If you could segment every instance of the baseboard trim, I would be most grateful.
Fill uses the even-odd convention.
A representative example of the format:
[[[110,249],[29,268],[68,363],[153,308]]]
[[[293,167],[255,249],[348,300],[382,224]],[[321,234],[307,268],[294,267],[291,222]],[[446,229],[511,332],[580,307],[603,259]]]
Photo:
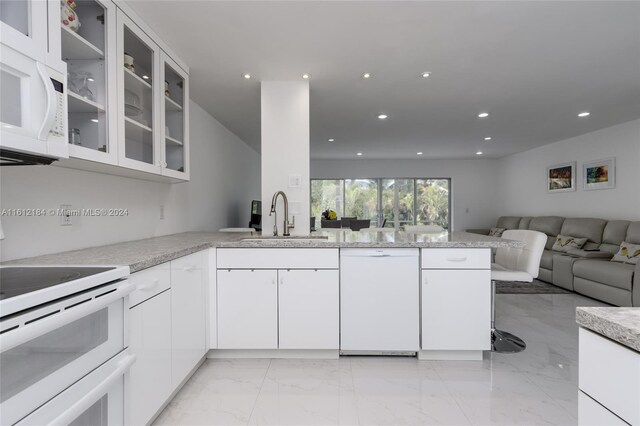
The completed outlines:
[[[418,359],[421,360],[483,360],[483,351],[479,350],[422,350],[418,352]]]
[[[207,358],[212,359],[273,359],[339,359],[339,350],[287,350],[283,349],[263,350],[259,350],[245,349],[241,350],[225,349],[212,349],[207,353]]]

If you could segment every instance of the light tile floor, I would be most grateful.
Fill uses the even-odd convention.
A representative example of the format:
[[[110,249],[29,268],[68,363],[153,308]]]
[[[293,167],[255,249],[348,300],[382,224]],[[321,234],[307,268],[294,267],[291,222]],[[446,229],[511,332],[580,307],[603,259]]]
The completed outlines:
[[[157,419],[155,425],[338,425],[385,425],[546,424],[571,425],[577,422],[578,327],[575,323],[575,306],[604,306],[599,302],[573,294],[549,295],[497,295],[497,327],[523,337],[528,346],[525,352],[518,354],[486,354],[484,361],[418,361],[414,358],[343,357],[338,360],[319,361],[309,360],[207,360]]]

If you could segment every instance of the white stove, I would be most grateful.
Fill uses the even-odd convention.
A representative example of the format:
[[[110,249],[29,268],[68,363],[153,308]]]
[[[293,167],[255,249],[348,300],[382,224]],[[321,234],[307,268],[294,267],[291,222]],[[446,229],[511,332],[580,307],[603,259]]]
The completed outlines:
[[[127,280],[129,267],[78,266],[2,266],[0,270],[0,425],[81,424],[108,425],[125,423],[124,376],[135,358],[127,349],[129,295],[135,286]]]

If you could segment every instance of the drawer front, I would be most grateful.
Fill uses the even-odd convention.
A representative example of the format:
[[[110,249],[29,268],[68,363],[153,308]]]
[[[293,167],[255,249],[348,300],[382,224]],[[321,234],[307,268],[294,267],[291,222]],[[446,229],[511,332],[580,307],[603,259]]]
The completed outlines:
[[[337,269],[339,264],[338,249],[333,249],[297,248],[293,249],[287,248],[255,248],[248,249],[240,248],[238,249],[232,248],[217,250],[217,269]]]
[[[203,253],[206,253],[206,251],[202,251],[175,259],[170,262],[172,270],[184,270],[188,271],[193,270],[202,270],[204,265]]]
[[[597,402],[581,391],[578,391],[578,425],[583,426],[600,426],[604,425],[615,426],[628,426],[628,424],[615,415]]]
[[[169,263],[165,263],[131,274],[129,278],[129,281],[135,284],[137,288],[130,294],[130,306],[132,307],[166,290],[170,288],[170,274]]]
[[[585,393],[622,419],[631,424],[640,424],[640,362],[640,354],[624,346],[609,340],[584,328],[579,329],[579,388]]]
[[[491,249],[479,249],[438,248],[434,249],[421,249],[422,259],[422,269],[490,269],[491,265]]]

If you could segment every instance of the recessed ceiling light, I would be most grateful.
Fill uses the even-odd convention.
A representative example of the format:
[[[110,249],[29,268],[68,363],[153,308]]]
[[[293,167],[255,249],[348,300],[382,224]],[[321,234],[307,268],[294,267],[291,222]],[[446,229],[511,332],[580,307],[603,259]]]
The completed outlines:
[[[383,120],[389,117],[387,116],[389,115],[384,114],[380,114],[376,117],[379,118],[381,120]]]
[[[417,152],[417,155],[423,155],[423,152]]]
[[[330,138],[329,137],[328,142],[333,142],[336,140],[334,138]]]
[[[87,77],[87,79],[89,82],[93,82],[96,80],[92,77]]]
[[[150,79],[149,78],[147,75],[143,75],[142,78],[146,80]]]
[[[362,78],[367,79],[371,78],[373,76],[369,73],[364,73],[363,75],[362,73]]]
[[[251,79],[251,75],[247,73],[246,73],[242,76],[246,79]]]
[[[357,152],[356,154],[357,156],[361,156],[364,154],[361,152]]]
[[[485,118],[489,116],[489,113],[487,112],[482,112],[478,114],[478,117],[481,118]]]
[[[92,122],[97,123],[100,121],[97,119],[91,119]]]
[[[483,155],[483,152],[482,151],[478,151],[477,150],[476,155]]]
[[[485,141],[489,141],[492,140],[492,137],[489,136],[484,138]]]
[[[310,74],[306,73],[302,75],[303,80],[304,79],[308,79],[310,78]]]
[[[430,77],[431,73],[432,72],[424,72],[420,75],[424,78],[426,78]]]
[[[586,117],[590,115],[590,112],[585,112],[587,111],[583,112],[582,112],[578,114],[578,117]]]

